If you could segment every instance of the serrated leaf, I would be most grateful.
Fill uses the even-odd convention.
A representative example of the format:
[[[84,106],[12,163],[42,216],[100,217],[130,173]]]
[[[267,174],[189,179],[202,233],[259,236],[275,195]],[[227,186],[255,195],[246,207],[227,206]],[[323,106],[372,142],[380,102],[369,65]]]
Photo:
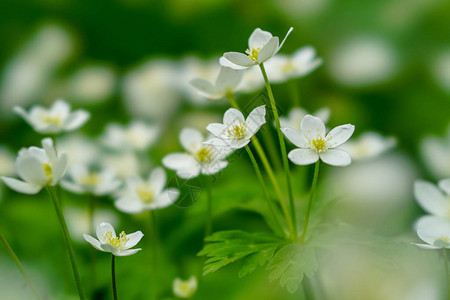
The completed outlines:
[[[281,248],[273,257],[267,266],[267,270],[271,270],[269,277],[269,281],[279,280],[281,286],[286,288],[290,293],[294,293],[298,288],[302,281],[305,275],[311,278],[317,270],[318,267],[314,248],[309,246],[296,243],[291,243]]]

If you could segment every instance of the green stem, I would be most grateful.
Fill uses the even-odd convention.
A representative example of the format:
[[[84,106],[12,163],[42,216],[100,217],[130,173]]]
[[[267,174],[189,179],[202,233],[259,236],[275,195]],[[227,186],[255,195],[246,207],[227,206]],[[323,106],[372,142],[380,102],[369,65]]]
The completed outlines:
[[[271,160],[271,161],[274,165],[274,169],[278,171],[282,170],[283,168],[279,153],[277,150],[275,141],[271,131],[267,130],[262,131],[264,144],[267,148],[268,154]]]
[[[448,264],[449,264],[447,255],[446,248],[442,248],[443,255],[445,262],[444,262],[446,274],[447,293],[447,298],[450,300],[450,277],[449,268]]]
[[[271,213],[272,217],[279,228],[283,231],[285,235],[287,234],[286,230],[282,225],[278,219],[275,213],[275,208],[271,200],[268,192],[265,185],[260,169],[257,163],[253,154],[248,145],[245,148],[250,158],[256,173],[259,180],[266,200],[269,210]]]
[[[116,282],[115,265],[115,255],[112,254],[111,264],[112,282],[112,287],[114,300],[118,300],[117,289]]]
[[[4,236],[0,232],[0,239],[3,243],[8,253],[11,257],[27,283],[35,295],[37,299],[42,300],[44,300],[43,299],[38,291],[35,287],[32,282],[18,258]]]
[[[302,234],[299,241],[303,241],[306,235],[308,227],[311,211],[313,201],[316,189],[319,172],[320,160],[318,160],[315,165],[314,176],[310,193],[310,195],[306,210],[304,225]]]
[[[63,232],[67,250],[69,255],[70,260],[76,285],[80,300],[86,300],[85,296],[83,292],[81,281],[78,270],[77,266],[74,252],[72,247],[69,233],[65,219],[58,200],[55,191],[53,187],[48,186],[47,189],[53,201],[54,205],[57,215],[59,221]]]
[[[289,204],[290,206],[292,226],[293,228],[292,236],[295,240],[297,237],[297,225],[295,205],[293,196],[292,185],[290,177],[289,165],[284,138],[281,129],[280,122],[276,105],[272,90],[264,67],[263,63],[259,64],[263,76],[270,101],[275,121],[278,134],[279,141],[285,174],[288,193]]]
[[[212,234],[213,226],[212,207],[212,200],[211,187],[209,183],[205,177],[204,184],[206,189],[207,199],[206,221],[205,232],[205,237],[206,237]]]
[[[150,218],[152,230],[152,237],[151,235],[152,241],[152,266],[152,271],[153,277],[152,284],[153,286],[152,291],[152,295],[151,299],[156,299],[157,297],[157,292],[156,290],[158,285],[157,280],[159,274],[158,269],[158,246],[159,242],[158,229],[156,214],[155,210],[150,210]]]
[[[299,107],[300,105],[300,97],[298,87],[298,81],[295,79],[291,79],[293,80],[290,80],[289,84],[291,92],[291,98],[293,107]]]
[[[90,276],[89,285],[89,289],[88,291],[92,296],[95,289],[96,281],[96,258],[97,250],[91,247],[90,252],[90,271],[89,278]],[[94,213],[95,211],[95,197],[93,194],[89,194],[88,217],[88,225],[89,231],[92,236],[95,236]]]

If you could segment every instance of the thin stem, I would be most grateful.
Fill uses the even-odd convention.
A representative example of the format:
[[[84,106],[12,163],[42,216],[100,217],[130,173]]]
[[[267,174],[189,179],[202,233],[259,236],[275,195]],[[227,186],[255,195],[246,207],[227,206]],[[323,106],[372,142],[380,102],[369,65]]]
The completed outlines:
[[[90,278],[89,282],[88,293],[92,294],[94,292],[96,283],[96,258],[97,250],[91,247],[90,252],[90,272],[89,276]],[[95,197],[93,194],[89,194],[88,215],[88,229],[91,235],[95,236],[94,220],[95,206]]]
[[[271,200],[268,192],[265,185],[260,169],[257,163],[253,154],[248,145],[245,148],[250,158],[256,173],[259,180],[270,212],[271,212],[272,217],[277,225],[284,233],[285,234],[287,233],[285,228],[282,226],[275,213],[275,208]]]
[[[306,235],[310,217],[312,205],[313,202],[316,189],[319,172],[320,160],[318,160],[315,165],[314,176],[310,193],[310,195],[306,210],[304,225],[302,234],[299,241],[303,241]]]
[[[265,130],[261,133],[263,134],[263,138],[264,144],[267,148],[269,157],[270,157],[271,161],[274,165],[274,169],[278,171],[283,169],[282,163],[280,159],[280,156],[277,150],[276,143],[272,134],[270,130]]]
[[[446,248],[442,248],[443,255],[445,262],[444,262],[446,274],[447,293],[447,298],[450,300],[450,281],[449,264],[447,255]]]
[[[156,214],[155,210],[150,210],[149,212],[151,224],[152,230],[151,228],[152,236],[151,235],[152,242],[152,269],[153,278],[152,283],[152,298],[150,299],[156,299],[157,297],[157,292],[156,290],[158,285],[157,281],[158,275],[159,277],[158,266],[158,246],[159,242],[158,229]]]
[[[206,220],[205,233],[205,237],[211,235],[213,228],[212,208],[212,200],[211,187],[209,183],[205,177],[205,182],[204,184],[206,188],[207,200]]]
[[[8,253],[11,257],[27,283],[35,295],[37,299],[42,300],[44,300],[43,299],[38,291],[35,287],[32,282],[18,258],[4,236],[0,232],[0,239],[3,243]]]
[[[299,107],[300,105],[300,97],[298,87],[298,81],[295,79],[291,79],[293,80],[290,80],[289,84],[291,92],[291,97],[292,103],[294,107]]]
[[[118,300],[117,289],[116,282],[115,265],[115,255],[112,254],[111,264],[112,282],[112,287],[114,300]]]
[[[70,260],[79,297],[82,300],[86,300],[85,296],[83,292],[81,281],[78,270],[77,266],[74,252],[72,247],[69,233],[65,219],[58,200],[54,188],[49,186],[47,189],[53,201],[56,212],[63,232],[67,250],[69,255]]]

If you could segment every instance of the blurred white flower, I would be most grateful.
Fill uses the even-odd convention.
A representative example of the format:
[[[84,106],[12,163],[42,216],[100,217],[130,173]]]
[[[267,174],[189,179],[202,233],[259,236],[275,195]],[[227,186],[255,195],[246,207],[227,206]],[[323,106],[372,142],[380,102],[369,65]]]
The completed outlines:
[[[246,120],[240,111],[234,108],[231,108],[226,111],[223,118],[223,123],[212,123],[207,126],[207,130],[211,132],[216,138],[209,139],[204,143],[207,144],[216,146],[229,147],[232,149],[239,149],[244,147],[249,143],[251,139],[258,131],[262,125],[266,123],[265,116],[266,112],[265,105],[257,107],[251,111]]]
[[[249,39],[249,48],[245,52],[247,53],[245,54],[238,52],[226,52],[220,59],[220,64],[223,66],[235,69],[245,69],[255,65],[258,65],[268,60],[276,54],[277,54],[282,47],[286,39],[294,28],[292,26],[287,33],[280,45],[279,38],[273,36],[270,32],[259,29],[261,28],[256,28],[251,35]]]
[[[67,155],[64,153],[58,155],[53,145],[53,141],[49,138],[42,139],[42,148],[33,147],[21,149],[15,163],[16,170],[19,176],[24,181],[8,177],[1,177],[5,184],[15,191],[26,194],[37,194],[44,186],[55,186],[64,174],[67,166]]]
[[[417,224],[417,234],[422,241],[426,242],[426,244],[418,243],[412,243],[422,249],[435,249],[450,248],[450,220],[446,218],[442,218],[433,216],[427,216],[421,218]]]
[[[15,175],[14,162],[14,157],[13,153],[3,146],[0,146],[0,174],[3,175],[7,176],[11,176]]]
[[[385,137],[375,132],[365,132],[357,138],[342,145],[342,149],[343,149],[350,153],[351,157],[356,160],[362,160],[376,157],[391,149],[396,146],[397,140],[393,137]]]
[[[207,80],[202,78],[196,78],[190,81],[190,84],[196,88],[200,93],[207,97],[211,99],[218,99],[223,98],[230,94],[234,93],[239,85],[242,79],[243,71],[233,69],[226,67],[220,67],[218,76],[213,84]]]
[[[97,162],[100,156],[100,150],[97,143],[93,140],[82,134],[78,132],[73,134],[65,135],[57,139],[57,150],[68,154],[68,166],[79,164],[84,165],[90,165]]]
[[[149,210],[165,208],[173,203],[179,197],[179,191],[174,188],[165,189],[167,178],[164,169],[158,167],[151,172],[148,179],[144,180],[137,175],[129,176],[126,180],[126,187],[120,198],[115,201],[116,208],[123,212],[135,214],[136,213],[140,213]]]
[[[125,126],[116,123],[112,123],[107,126],[103,135],[102,140],[105,145],[115,150],[133,150],[140,151],[147,150],[155,144],[160,134],[160,128],[155,125],[149,125],[140,121],[135,121]]]
[[[433,215],[437,216],[450,218],[450,178],[448,179],[444,179],[439,181],[437,186],[429,182],[421,180],[417,180],[414,185],[414,191],[415,197],[417,201],[424,210]]]
[[[432,70],[433,76],[435,80],[440,86],[443,90],[450,94],[450,49],[446,50],[448,51],[442,53],[435,57],[434,61],[433,62]]]
[[[84,239],[92,245],[95,249],[105,252],[109,252],[116,256],[127,256],[132,255],[143,249],[129,249],[136,245],[140,241],[144,234],[140,231],[127,235],[123,230],[120,234],[118,238],[112,225],[106,222],[102,222],[97,226],[96,233],[98,240],[87,234],[83,234]]]
[[[310,115],[306,115],[300,125],[300,131],[290,128],[283,128],[281,129],[287,139],[301,149],[293,149],[288,155],[289,159],[294,163],[300,165],[306,165],[314,163],[320,159],[325,163],[336,166],[348,166],[351,162],[351,157],[349,153],[342,149],[338,148],[350,138],[355,129],[354,125],[348,124],[336,127],[327,134],[323,121],[319,118]]]
[[[198,286],[197,279],[195,276],[191,276],[188,280],[183,280],[179,278],[175,278],[173,282],[173,291],[174,295],[180,298],[186,299],[192,297],[196,291]]]
[[[290,110],[287,117],[284,117],[280,116],[280,122],[281,128],[289,128],[297,130],[300,130],[300,126],[301,122],[306,115],[308,114],[305,110],[301,108],[295,107]],[[325,125],[328,121],[331,113],[329,108],[325,107],[320,109],[313,113],[311,114],[314,116],[320,118],[323,122]]]
[[[423,159],[428,170],[431,171],[436,178],[443,178],[450,177],[450,126],[446,137],[442,138],[435,136],[428,136],[423,139],[420,145],[421,153]]]
[[[267,62],[266,67],[268,76],[271,82],[278,83],[284,82],[290,79],[303,77],[312,72],[322,64],[322,59],[317,57],[315,49],[311,46],[306,46],[299,49],[290,55],[277,55]]]
[[[14,111],[25,119],[33,128],[37,132],[44,134],[57,134],[63,132],[76,130],[82,126],[89,119],[90,115],[87,111],[80,109],[72,112],[69,104],[63,100],[60,99],[55,101],[51,107],[47,109],[38,105],[32,107],[28,114],[22,107],[14,107]]]
[[[139,160],[134,152],[128,151],[129,152],[111,153],[102,153],[100,160],[100,166],[103,168],[109,168],[113,170],[117,177],[121,179],[125,178],[128,176],[139,173],[141,169],[145,169],[148,163],[147,161]]]
[[[265,86],[265,84],[264,79],[258,66],[254,66],[249,68],[244,71],[240,86],[238,87],[238,91],[239,91],[246,93],[251,93],[260,90],[261,88]]]
[[[385,82],[389,80],[395,73],[397,66],[397,60],[391,45],[380,39],[368,37],[361,37],[350,40],[345,40],[335,51],[330,58],[328,64],[332,77],[338,82],[344,85],[357,87],[364,86],[368,86]]]
[[[110,194],[116,190],[120,186],[121,182],[115,178],[115,173],[110,169],[98,170],[90,170],[86,165],[73,165],[68,169],[67,178],[61,181],[61,186],[65,189],[74,193],[81,194],[85,194],[90,193],[97,196],[102,196]]]
[[[204,144],[205,138],[200,131],[190,128],[185,128],[180,132],[179,139],[181,144],[187,152],[181,153],[182,152],[168,154],[163,158],[162,162],[165,167],[176,171],[177,175],[182,178],[188,179],[196,177],[200,174],[209,175],[215,174],[226,167],[228,163],[225,159],[232,151],[226,147],[216,147]]]
[[[114,70],[110,67],[99,65],[88,65],[76,70],[69,78],[67,82],[67,88],[68,98],[72,101],[80,103],[97,103],[107,99],[113,94],[116,82],[116,75]]]

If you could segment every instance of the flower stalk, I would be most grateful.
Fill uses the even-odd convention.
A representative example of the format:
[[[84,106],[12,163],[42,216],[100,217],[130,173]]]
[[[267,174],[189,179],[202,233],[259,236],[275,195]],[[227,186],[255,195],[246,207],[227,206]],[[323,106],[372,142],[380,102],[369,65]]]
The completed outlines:
[[[204,178],[204,184],[206,187],[207,202],[206,215],[205,238],[206,237],[210,235],[211,235],[213,228],[212,206],[212,196],[210,183],[208,182],[207,178]]]
[[[449,299],[450,300],[450,281],[449,264],[447,254],[446,250],[447,250],[446,248],[442,248],[443,255],[444,259],[445,270],[446,272],[446,276],[447,294],[447,299]]]
[[[317,185],[317,183],[319,172],[320,160],[319,160],[315,163],[314,176],[310,193],[310,195],[306,210],[303,231],[300,237],[300,241],[303,242],[305,238],[309,223],[310,216],[313,202]]]
[[[116,282],[115,265],[115,255],[113,254],[110,256],[112,257],[111,261],[112,283],[113,296],[114,300],[118,300],[117,287]]]

